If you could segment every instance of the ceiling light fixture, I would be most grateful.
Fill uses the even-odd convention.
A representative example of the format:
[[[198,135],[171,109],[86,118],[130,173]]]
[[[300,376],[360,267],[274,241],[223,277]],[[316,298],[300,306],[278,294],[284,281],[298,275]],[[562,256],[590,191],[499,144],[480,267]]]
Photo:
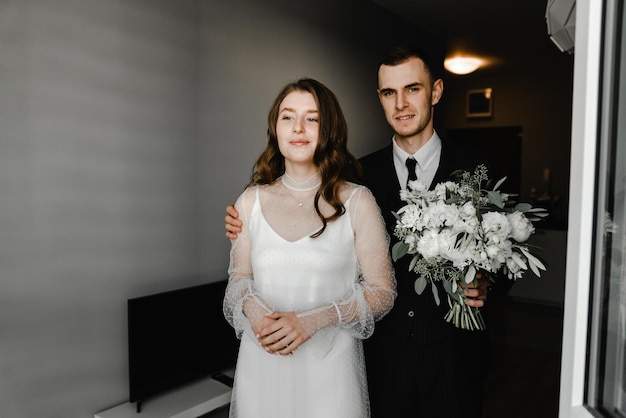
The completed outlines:
[[[461,75],[465,75],[474,72],[484,64],[484,60],[474,57],[468,57],[458,56],[445,59],[444,63],[444,67],[450,72],[454,74]]]

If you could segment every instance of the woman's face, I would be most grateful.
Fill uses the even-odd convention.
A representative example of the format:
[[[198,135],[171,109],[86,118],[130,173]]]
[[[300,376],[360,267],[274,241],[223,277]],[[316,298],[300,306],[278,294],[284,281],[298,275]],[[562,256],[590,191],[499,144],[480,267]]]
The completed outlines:
[[[318,142],[319,130],[319,117],[318,108],[312,93],[301,91],[293,91],[286,96],[281,103],[279,109],[278,118],[276,124],[276,131],[279,149],[285,160],[285,164],[286,168],[293,165],[314,167],[313,159]]]

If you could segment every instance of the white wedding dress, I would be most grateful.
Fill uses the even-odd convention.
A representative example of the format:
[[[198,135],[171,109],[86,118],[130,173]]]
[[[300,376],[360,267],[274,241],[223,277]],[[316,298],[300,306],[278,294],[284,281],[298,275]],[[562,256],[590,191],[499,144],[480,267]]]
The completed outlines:
[[[340,197],[346,209],[345,214],[327,225],[326,230],[316,238],[309,237],[322,226],[313,209],[313,198],[320,180],[317,176],[302,184],[284,176],[270,186],[248,188],[238,200],[236,206],[244,223],[244,231],[232,244],[228,286],[224,304],[225,315],[241,339],[230,411],[231,418],[354,418],[369,417],[366,376],[361,339],[371,336],[375,321],[388,312],[395,297],[395,281],[388,253],[388,239],[379,210],[371,193],[361,186],[347,184],[341,188]],[[267,353],[259,344],[250,326],[271,311],[297,313],[311,338],[296,349],[293,355],[285,356]],[[319,207],[327,215],[333,212],[328,204]]]

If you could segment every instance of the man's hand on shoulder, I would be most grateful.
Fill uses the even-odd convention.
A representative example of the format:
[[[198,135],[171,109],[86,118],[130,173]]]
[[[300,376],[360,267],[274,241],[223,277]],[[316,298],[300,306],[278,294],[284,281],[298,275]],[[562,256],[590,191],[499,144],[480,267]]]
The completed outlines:
[[[232,240],[237,239],[238,235],[242,230],[242,223],[239,219],[239,215],[233,204],[226,207],[227,216],[225,218],[226,237]]]

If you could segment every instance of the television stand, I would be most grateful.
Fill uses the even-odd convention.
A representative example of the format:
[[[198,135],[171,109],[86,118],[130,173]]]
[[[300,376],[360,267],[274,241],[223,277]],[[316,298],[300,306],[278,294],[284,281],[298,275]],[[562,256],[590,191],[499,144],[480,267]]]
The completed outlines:
[[[142,401],[141,413],[137,412],[136,405],[127,402],[95,414],[93,418],[196,418],[229,404],[231,397],[231,387],[212,377],[209,377],[156,397]],[[220,374],[227,378],[232,378],[234,370],[229,370]]]
[[[211,376],[213,379],[218,381],[226,385],[231,388],[232,388],[234,383],[234,379],[231,375],[220,372],[217,373]]]

